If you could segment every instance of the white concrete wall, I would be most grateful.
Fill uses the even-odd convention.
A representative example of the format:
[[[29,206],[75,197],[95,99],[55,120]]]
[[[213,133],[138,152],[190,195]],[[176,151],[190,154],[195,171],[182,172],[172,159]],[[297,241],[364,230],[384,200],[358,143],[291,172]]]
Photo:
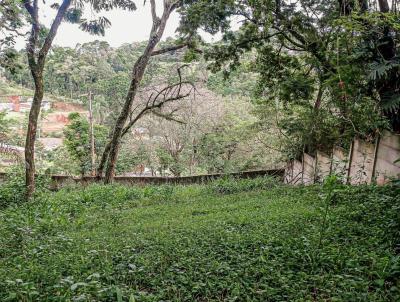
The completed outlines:
[[[344,183],[347,181],[348,167],[349,160],[348,159],[348,155],[344,149],[340,147],[334,147],[332,153],[332,164],[331,173],[336,175],[341,178]]]
[[[323,182],[323,181],[326,177],[330,175],[331,171],[331,157],[325,153],[320,151],[317,151],[316,160],[316,181],[319,182]]]
[[[304,153],[303,156],[303,174],[302,183],[306,185],[309,185],[314,183],[315,177],[315,166],[316,162],[315,158],[306,153]]]
[[[301,184],[302,176],[302,163],[299,161],[295,160],[290,162],[285,170],[284,183],[289,184],[297,185]]]
[[[400,162],[395,162],[400,159],[400,135],[391,133],[387,131],[385,131],[379,140],[379,144],[376,156],[375,169],[374,177],[378,184],[383,184],[387,182],[392,178],[400,178]]]
[[[359,139],[355,139],[353,142],[352,156],[350,160],[349,183],[354,185],[361,184],[367,184],[371,183],[373,172],[374,166],[375,148],[375,144],[369,143]]]
[[[315,158],[304,152],[302,162],[297,161],[293,161],[288,166],[285,173],[285,183],[296,184],[301,183],[307,185],[312,184],[316,181],[321,182],[330,174],[335,174],[342,178],[343,182],[347,182],[353,185],[364,184],[369,184],[376,181],[377,184],[384,184],[391,180],[400,178],[400,134],[396,134],[386,131],[381,134],[380,139],[373,143],[364,141],[360,139],[354,139],[349,156],[340,146],[332,149],[332,157],[318,150]]]

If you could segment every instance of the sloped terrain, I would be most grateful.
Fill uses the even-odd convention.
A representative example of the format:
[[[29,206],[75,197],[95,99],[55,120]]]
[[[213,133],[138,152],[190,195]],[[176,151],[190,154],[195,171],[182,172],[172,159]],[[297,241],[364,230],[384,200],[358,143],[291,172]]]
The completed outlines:
[[[398,189],[391,187],[353,187],[337,186],[329,191],[321,187],[293,188],[282,186],[269,179],[242,181],[220,181],[206,186],[129,188],[116,186],[92,186],[85,189],[66,189],[54,194],[44,194],[32,203],[5,207],[0,213],[0,301],[399,301],[399,257],[395,254],[399,236]]]

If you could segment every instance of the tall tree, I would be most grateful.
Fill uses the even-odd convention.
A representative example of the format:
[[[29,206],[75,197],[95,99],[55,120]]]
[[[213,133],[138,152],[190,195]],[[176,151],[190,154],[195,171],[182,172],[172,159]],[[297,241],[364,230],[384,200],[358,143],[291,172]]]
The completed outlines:
[[[178,45],[174,47],[159,50],[155,50],[162,37],[169,18],[172,12],[179,7],[181,1],[177,0],[163,0],[163,11],[161,17],[157,16],[155,0],[150,0],[150,4],[152,20],[152,27],[150,33],[148,42],[141,56],[136,61],[132,69],[130,86],[127,93],[124,104],[116,121],[109,144],[104,153],[102,163],[104,163],[107,159],[107,166],[105,174],[105,183],[111,183],[114,176],[115,168],[122,135],[123,135],[125,126],[132,111],[133,103],[151,57],[160,54],[186,46],[187,44]],[[147,110],[137,116],[139,118],[146,112],[149,110]],[[100,165],[99,170],[99,176],[102,172],[102,168]],[[132,120],[128,123],[132,124]]]
[[[23,5],[29,16],[29,22],[31,25],[30,35],[26,50],[30,69],[35,85],[35,90],[29,117],[25,148],[26,175],[27,199],[31,197],[35,189],[35,144],[37,124],[44,93],[44,86],[43,73],[46,59],[59,27],[63,20],[67,20],[74,23],[79,23],[82,29],[94,34],[104,34],[104,29],[109,25],[109,21],[105,18],[101,17],[97,20],[91,20],[81,19],[82,12],[85,2],[88,2],[96,12],[103,10],[109,10],[118,7],[126,8],[132,10],[136,8],[134,3],[129,0],[115,1],[97,0],[99,1],[85,0],[77,0],[79,1],[66,0],[53,4],[51,7],[57,9],[57,14],[48,31],[43,38],[43,27],[40,23],[39,18],[39,0],[24,0]],[[73,7],[70,6],[73,2]]]
[[[71,0],[63,0],[58,9],[57,14],[41,46],[39,46],[41,38],[41,26],[39,22],[39,0],[24,0],[24,7],[30,16],[31,30],[29,40],[26,51],[27,51],[29,66],[35,85],[35,90],[31,108],[29,114],[28,127],[25,146],[26,178],[27,196],[28,200],[32,195],[35,189],[35,140],[39,114],[44,93],[43,72],[47,55],[51,47],[60,25],[67,11],[71,4]]]
[[[139,101],[133,107],[133,99],[132,101],[131,108],[125,121],[122,127],[118,141],[115,144],[114,135],[111,139],[106,146],[99,164],[98,171],[98,177],[101,177],[105,166],[108,160],[108,164],[106,174],[111,170],[108,179],[106,175],[105,183],[111,182],[113,177],[118,151],[115,156],[115,162],[113,166],[111,166],[109,160],[113,145],[119,148],[120,140],[129,133],[130,129],[141,119],[145,116],[151,113],[168,120],[172,120],[174,111],[167,113],[162,113],[161,111],[163,107],[172,102],[187,98],[191,94],[194,89],[194,84],[188,81],[183,81],[181,71],[180,70],[187,65],[183,65],[177,69],[178,77],[178,83],[167,85],[161,89],[152,92],[148,95],[140,97],[146,101]],[[123,113],[124,107],[119,116]],[[115,135],[115,127],[114,129],[114,133]]]

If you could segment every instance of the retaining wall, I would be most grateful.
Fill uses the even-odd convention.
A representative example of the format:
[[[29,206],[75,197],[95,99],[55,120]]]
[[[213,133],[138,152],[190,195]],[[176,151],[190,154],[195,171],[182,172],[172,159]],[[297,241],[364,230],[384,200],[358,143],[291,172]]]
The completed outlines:
[[[400,135],[392,133],[388,131],[384,131],[378,139],[373,143],[364,141],[357,138],[353,140],[350,150],[348,154],[341,147],[334,147],[330,155],[317,151],[315,158],[304,152],[301,162],[297,161],[293,161],[288,164],[285,173],[284,182],[290,184],[302,184],[306,185],[321,182],[330,174],[338,175],[344,182],[354,185],[375,183],[380,184],[384,184],[391,180],[400,178]]]
[[[374,176],[376,179],[376,183],[381,184],[387,182],[388,179],[393,178],[399,178],[400,172],[400,154],[400,136],[393,134],[387,131],[384,136],[379,140],[379,147],[376,154],[375,164],[374,171]]]
[[[266,176],[275,176],[283,180],[285,169],[272,169],[270,170],[265,170],[249,171],[224,174],[211,174],[180,177],[132,177],[116,176],[114,179],[114,183],[125,185],[140,185],[153,184],[157,185],[162,184],[180,184],[184,185],[205,183],[216,179],[229,176],[242,179]],[[81,178],[69,176],[57,175],[52,175],[52,189],[58,189],[68,185],[79,184],[85,186],[94,183],[101,182],[104,180],[89,176]],[[0,184],[5,181],[7,174],[5,173],[0,173]]]

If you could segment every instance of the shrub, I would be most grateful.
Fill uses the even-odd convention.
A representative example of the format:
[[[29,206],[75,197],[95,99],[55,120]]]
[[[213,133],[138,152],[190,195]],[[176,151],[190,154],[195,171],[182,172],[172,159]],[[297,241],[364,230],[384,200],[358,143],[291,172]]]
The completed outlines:
[[[19,167],[15,167],[7,171],[7,177],[4,183],[0,185],[0,208],[15,204],[18,204],[25,201],[25,191],[26,193],[25,184],[25,177],[23,169]],[[36,176],[36,191],[33,197],[34,199],[39,197],[42,193],[47,192],[50,185],[50,176],[43,174],[39,174],[41,175]]]
[[[278,186],[280,182],[277,178],[269,176],[261,177],[251,179],[240,179],[232,177],[227,177],[215,180],[209,184],[209,188],[211,192],[222,194],[231,194],[241,192],[245,192],[255,190],[261,190],[273,188]]]

